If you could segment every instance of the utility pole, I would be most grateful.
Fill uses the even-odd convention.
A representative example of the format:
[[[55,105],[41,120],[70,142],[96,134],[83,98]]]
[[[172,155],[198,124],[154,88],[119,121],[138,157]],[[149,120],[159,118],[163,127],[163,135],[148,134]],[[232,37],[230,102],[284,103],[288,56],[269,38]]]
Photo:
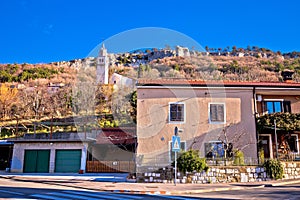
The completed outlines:
[[[176,126],[174,130],[174,136],[172,136],[172,150],[175,154],[175,170],[174,168],[175,174],[174,173],[175,177],[174,183],[176,187],[177,175],[177,152],[180,151],[180,137],[178,135],[178,127]]]
[[[275,138],[275,144],[276,146],[275,145],[276,153],[276,159],[278,159],[278,147],[277,134],[276,121],[274,118],[274,124],[275,128],[274,126]]]

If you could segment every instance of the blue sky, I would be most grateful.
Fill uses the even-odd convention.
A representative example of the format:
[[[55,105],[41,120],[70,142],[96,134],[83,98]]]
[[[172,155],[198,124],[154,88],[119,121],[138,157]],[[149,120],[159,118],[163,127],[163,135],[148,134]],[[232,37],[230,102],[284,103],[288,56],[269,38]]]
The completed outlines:
[[[277,0],[226,1],[222,0],[206,1],[197,0],[191,1],[173,0],[131,1],[73,0],[11,0],[9,1],[1,1],[0,6],[0,63],[46,63],[54,61],[69,60],[86,57],[100,42],[124,31],[144,27],[159,27],[173,30],[189,36],[203,46],[216,47],[239,46],[237,47],[258,46],[268,48],[275,51],[279,50],[283,52],[294,51],[300,51],[300,17],[299,13],[300,1],[294,0],[281,1]]]

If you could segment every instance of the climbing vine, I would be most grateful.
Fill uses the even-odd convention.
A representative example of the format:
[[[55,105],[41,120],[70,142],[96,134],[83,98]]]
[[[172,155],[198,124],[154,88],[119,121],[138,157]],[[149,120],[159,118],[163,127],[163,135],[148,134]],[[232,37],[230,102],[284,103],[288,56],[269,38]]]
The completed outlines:
[[[274,120],[276,120],[276,127],[279,129],[288,131],[299,130],[300,130],[300,113],[276,113],[272,114],[269,114],[261,116],[257,118],[257,126],[258,130],[261,130],[265,128],[269,128],[274,127]]]

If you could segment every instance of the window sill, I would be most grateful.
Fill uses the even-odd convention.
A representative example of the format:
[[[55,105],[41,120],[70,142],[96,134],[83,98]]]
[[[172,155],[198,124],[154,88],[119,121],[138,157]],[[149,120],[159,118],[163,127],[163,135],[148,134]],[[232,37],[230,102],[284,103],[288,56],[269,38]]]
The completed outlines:
[[[168,124],[185,124],[185,121],[168,121]]]
[[[218,124],[226,124],[226,122],[213,122],[209,121],[209,124],[217,125]]]

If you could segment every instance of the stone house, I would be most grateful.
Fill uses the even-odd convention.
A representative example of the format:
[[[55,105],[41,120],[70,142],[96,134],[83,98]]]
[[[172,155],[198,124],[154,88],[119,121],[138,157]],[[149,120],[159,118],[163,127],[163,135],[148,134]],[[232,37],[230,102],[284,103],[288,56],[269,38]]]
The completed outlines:
[[[271,143],[271,137],[269,133],[258,135],[256,128],[256,118],[257,114],[263,114],[264,110],[272,111],[269,107],[273,105],[273,112],[283,112],[286,106],[291,109],[289,111],[300,113],[300,83],[239,82],[212,82],[180,80],[160,80],[139,80],[137,88],[137,161],[137,171],[142,172],[156,169],[170,165],[174,159],[174,156],[171,149],[171,142],[175,127],[179,128],[179,135],[181,138],[181,150],[195,149],[199,150],[201,157],[224,157],[225,152],[225,148],[224,144],[231,145],[233,149],[238,149],[243,151],[246,164],[258,164],[258,150],[257,145],[259,139],[267,140],[268,142],[265,146],[270,152],[274,148]],[[299,153],[299,133],[295,132],[295,148]],[[270,153],[264,157],[272,157]]]

